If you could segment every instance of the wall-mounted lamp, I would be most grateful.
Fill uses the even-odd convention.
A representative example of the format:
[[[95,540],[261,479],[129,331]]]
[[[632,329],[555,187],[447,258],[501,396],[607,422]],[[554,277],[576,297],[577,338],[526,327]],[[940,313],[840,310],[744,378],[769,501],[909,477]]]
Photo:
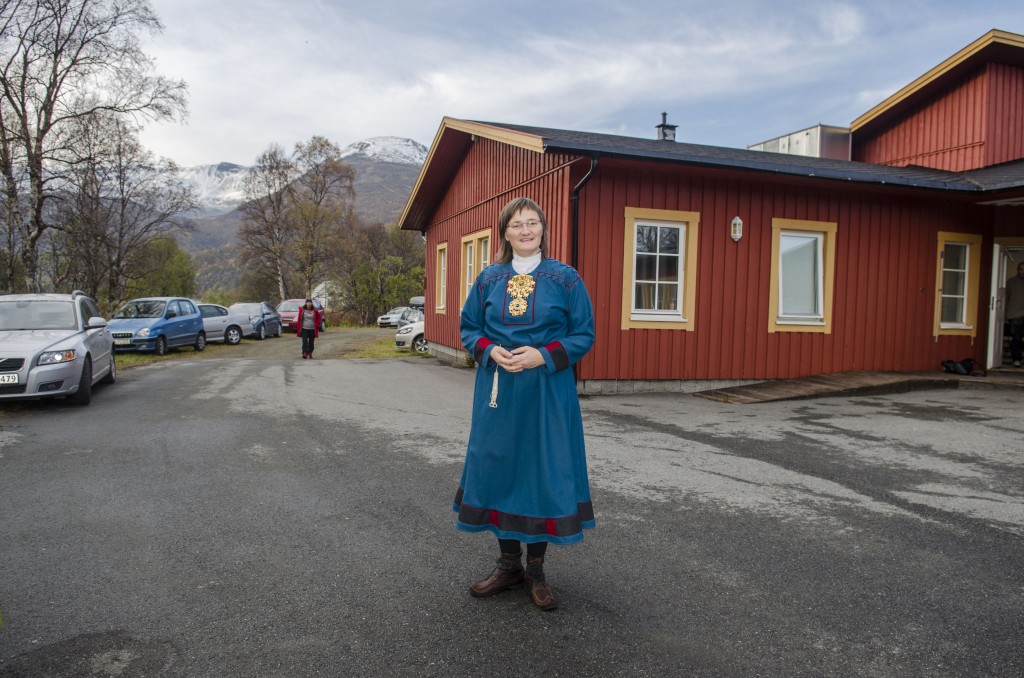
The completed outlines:
[[[731,237],[734,242],[738,242],[742,236],[742,231],[743,223],[739,216],[735,216],[731,223]]]

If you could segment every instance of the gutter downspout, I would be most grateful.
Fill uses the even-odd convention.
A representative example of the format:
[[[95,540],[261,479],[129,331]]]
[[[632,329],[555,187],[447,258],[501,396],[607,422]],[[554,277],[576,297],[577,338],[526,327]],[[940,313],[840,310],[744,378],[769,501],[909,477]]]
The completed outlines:
[[[579,194],[581,190],[589,181],[592,177],[598,165],[598,155],[595,154],[591,156],[591,163],[590,168],[580,181],[574,188],[571,196],[572,206],[572,221],[571,225],[572,251],[571,264],[573,268],[578,270],[579,247],[578,243],[579,223]]]
[[[572,267],[578,271],[579,246],[578,244],[579,240],[578,236],[579,230],[579,194],[582,188],[589,182],[596,170],[598,165],[598,155],[594,154],[591,157],[591,164],[588,171],[574,188],[571,195],[572,207],[572,221],[571,226],[572,248]],[[578,383],[579,378],[578,371],[579,366],[578,363],[573,365],[573,369],[574,383]]]

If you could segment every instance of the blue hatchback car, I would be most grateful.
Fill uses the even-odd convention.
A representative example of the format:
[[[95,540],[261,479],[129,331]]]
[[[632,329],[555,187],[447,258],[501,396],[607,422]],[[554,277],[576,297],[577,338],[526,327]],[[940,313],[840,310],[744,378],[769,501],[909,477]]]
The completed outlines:
[[[115,313],[108,324],[114,340],[115,348],[119,350],[151,351],[163,356],[170,347],[193,346],[197,352],[206,348],[206,337],[201,313],[194,302],[188,298],[168,297],[155,297],[131,300]]]

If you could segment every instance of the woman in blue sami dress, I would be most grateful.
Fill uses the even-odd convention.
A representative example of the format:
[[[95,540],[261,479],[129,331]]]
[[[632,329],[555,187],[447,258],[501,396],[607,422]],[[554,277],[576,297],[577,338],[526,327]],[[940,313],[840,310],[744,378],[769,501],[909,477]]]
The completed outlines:
[[[479,598],[525,585],[535,605],[544,610],[557,606],[556,596],[544,579],[543,564],[548,543],[571,544],[583,540],[583,529],[595,527],[587,474],[582,420],[572,366],[590,350],[594,340],[593,312],[589,295],[579,274],[571,267],[547,257],[548,227],[543,210],[531,199],[517,198],[506,205],[499,216],[500,250],[494,263],[481,272],[468,296],[461,317],[461,340],[478,363],[470,437],[461,481],[454,503],[459,530],[491,532],[498,537],[500,552],[497,567],[488,578],[470,584],[470,594]],[[523,569],[521,542],[526,544],[527,564]]]

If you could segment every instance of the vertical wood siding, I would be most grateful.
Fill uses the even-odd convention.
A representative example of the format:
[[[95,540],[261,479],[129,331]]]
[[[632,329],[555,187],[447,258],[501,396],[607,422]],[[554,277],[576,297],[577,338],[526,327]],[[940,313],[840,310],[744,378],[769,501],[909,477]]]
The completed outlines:
[[[459,319],[461,308],[460,274],[462,270],[461,238],[465,235],[491,227],[492,261],[499,245],[497,224],[500,211],[509,200],[522,196],[535,200],[545,211],[549,224],[549,255],[568,262],[570,241],[569,178],[572,158],[563,155],[535,153],[482,138],[473,145],[436,210],[426,231],[426,250],[427,286],[425,336],[427,340],[460,348]],[[446,309],[444,313],[436,313],[435,289],[437,245],[448,242],[447,287]]]
[[[897,166],[917,165],[952,171],[964,171],[987,166],[987,154],[994,150],[986,147],[996,140],[985,129],[990,114],[1005,117],[1006,111],[992,108],[988,93],[993,84],[988,68],[982,68],[947,90],[936,95],[915,110],[900,116],[896,122],[868,132],[859,130],[853,134],[853,160],[864,162]],[[1020,127],[1024,120],[1019,116],[1005,122]],[[1021,71],[1010,67],[1002,67],[1009,70]],[[1024,157],[1020,152],[1014,158]]]
[[[988,102],[987,135],[985,147],[985,166],[1024,158],[1024,69],[1007,65],[993,63],[988,65]]]
[[[594,301],[598,331],[595,348],[580,365],[581,379],[752,379],[785,378],[849,370],[936,370],[943,359],[983,358],[987,305],[980,303],[977,337],[932,337],[938,231],[980,233],[991,223],[991,211],[938,197],[924,198],[850,190],[761,181],[724,172],[666,168],[656,170],[641,165],[603,160],[601,168],[581,194],[580,270]],[[627,206],[700,212],[695,331],[620,329],[622,283],[624,211]],[[773,217],[838,223],[832,333],[768,333],[768,294],[771,270],[771,223]],[[745,223],[740,243],[730,240],[730,221],[738,214]],[[990,263],[985,255],[978,293],[986,298]]]
[[[869,132],[855,132],[854,138],[853,160],[897,166],[919,165],[952,171],[964,171],[1024,158],[1024,68],[990,62],[952,88],[937,95],[917,109],[900,118],[898,122]]]

